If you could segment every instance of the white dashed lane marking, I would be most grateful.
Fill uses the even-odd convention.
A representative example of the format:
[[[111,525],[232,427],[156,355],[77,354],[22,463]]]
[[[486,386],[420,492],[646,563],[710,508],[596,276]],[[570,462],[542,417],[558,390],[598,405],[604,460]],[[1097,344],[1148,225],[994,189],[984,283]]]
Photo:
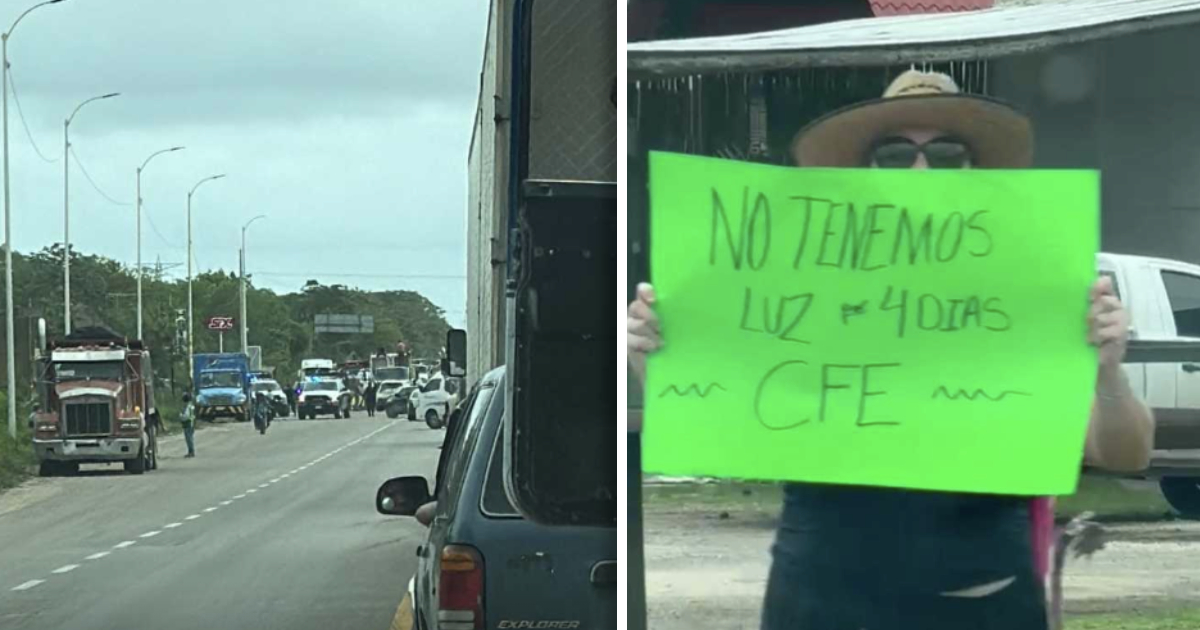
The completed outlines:
[[[30,580],[15,587],[10,590],[14,591],[24,591],[35,587],[45,582],[45,580],[36,579],[34,580]]]
[[[110,555],[111,552],[107,551],[103,551],[90,555],[85,558],[87,560],[97,560],[106,556]]]
[[[222,501],[220,504],[220,506],[227,506],[231,504],[232,502],[232,500],[225,500],[227,501]]]
[[[161,530],[157,530],[148,532],[141,535],[140,538],[151,538],[158,535],[162,533]]]
[[[70,564],[59,568],[51,572],[54,574],[64,574],[74,570],[81,565],[75,564]]]
[[[132,546],[136,544],[136,541],[124,541],[113,546],[114,549],[124,549]]]
[[[171,523],[164,526],[164,529],[173,529],[182,526],[183,522],[173,522],[175,523]]]
[[[208,513],[210,513],[215,511],[219,508],[217,507],[208,507],[203,510],[203,512]]]
[[[201,514],[193,514],[186,517],[185,520],[193,520],[197,519],[201,517]]]

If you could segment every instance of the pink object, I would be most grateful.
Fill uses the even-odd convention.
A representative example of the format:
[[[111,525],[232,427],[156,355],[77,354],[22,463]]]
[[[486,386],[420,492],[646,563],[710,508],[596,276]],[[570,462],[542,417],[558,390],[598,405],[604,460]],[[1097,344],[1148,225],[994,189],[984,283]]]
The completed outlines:
[[[1054,499],[1050,497],[1037,497],[1031,500],[1030,510],[1032,545],[1033,550],[1035,571],[1040,580],[1045,581],[1049,570],[1054,534]]]
[[[965,11],[987,9],[994,7],[994,0],[870,0],[872,10],[875,16],[880,17],[884,16]]]

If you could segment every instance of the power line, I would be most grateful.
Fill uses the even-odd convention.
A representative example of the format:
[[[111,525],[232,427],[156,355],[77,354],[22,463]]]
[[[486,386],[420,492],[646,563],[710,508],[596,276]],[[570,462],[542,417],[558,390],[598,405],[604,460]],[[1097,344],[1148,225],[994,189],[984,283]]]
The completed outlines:
[[[10,67],[8,74],[8,79],[9,85],[12,91],[17,110],[28,139],[38,156],[44,161],[48,163],[55,163],[62,158],[48,159],[42,152],[35,141],[23,113],[16,86],[13,78],[13,74]]]
[[[133,202],[124,202],[114,199],[103,191],[92,178],[77,155],[73,147],[69,147],[69,151],[71,156],[87,180],[96,191],[99,194],[107,200],[115,205],[124,206],[134,206]]]
[[[158,238],[167,246],[174,249],[181,249],[182,247],[168,240],[162,233],[154,222],[151,214],[145,210],[144,204],[143,207],[144,210],[143,215],[147,220],[150,225],[151,229]]]

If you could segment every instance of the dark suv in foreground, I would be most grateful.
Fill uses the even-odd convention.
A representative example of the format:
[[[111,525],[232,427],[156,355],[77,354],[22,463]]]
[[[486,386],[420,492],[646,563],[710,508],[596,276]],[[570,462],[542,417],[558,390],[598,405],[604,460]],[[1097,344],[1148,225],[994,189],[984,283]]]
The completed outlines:
[[[616,572],[617,532],[615,527],[547,526],[523,519],[509,501],[504,489],[503,422],[505,413],[504,368],[498,368],[485,376],[451,417],[438,465],[436,486],[432,494],[424,477],[405,477],[388,480],[376,495],[377,509],[385,514],[414,516],[420,507],[434,501],[428,539],[418,550],[418,569],[414,579],[413,602],[417,630],[536,629],[616,629]]]

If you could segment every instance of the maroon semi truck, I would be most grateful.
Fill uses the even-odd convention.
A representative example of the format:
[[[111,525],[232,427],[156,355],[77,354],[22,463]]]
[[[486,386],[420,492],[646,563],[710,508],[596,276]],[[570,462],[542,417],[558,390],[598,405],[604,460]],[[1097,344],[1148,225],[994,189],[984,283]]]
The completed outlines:
[[[157,468],[157,435],[161,428],[161,421],[154,403],[152,370],[149,351],[141,341],[122,337],[102,328],[86,328],[49,344],[43,343],[37,363],[39,406],[33,416],[33,444],[42,476],[76,473],[82,463],[122,463],[127,473],[138,474]]]

